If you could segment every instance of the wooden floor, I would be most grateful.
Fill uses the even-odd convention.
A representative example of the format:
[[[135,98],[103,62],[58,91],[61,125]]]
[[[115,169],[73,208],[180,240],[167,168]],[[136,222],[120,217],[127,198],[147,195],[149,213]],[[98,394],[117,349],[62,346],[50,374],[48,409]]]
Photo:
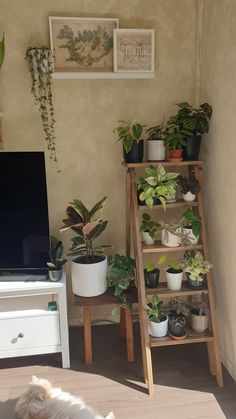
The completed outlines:
[[[236,385],[227,372],[224,370],[225,386],[223,390],[218,389],[213,378],[208,371],[206,347],[201,344],[153,349],[154,377],[156,390],[154,397],[147,396],[141,375],[141,371],[138,330],[135,330],[136,348],[136,360],[133,364],[126,361],[125,344],[119,340],[119,330],[117,326],[93,326],[94,364],[87,368],[83,362],[82,328],[72,328],[70,332],[70,341],[72,366],[70,370],[61,370],[61,359],[59,354],[0,360],[0,419],[15,419],[14,408],[16,400],[25,388],[30,379],[32,374],[52,380],[56,386],[60,386],[65,390],[82,396],[89,404],[102,414],[105,414],[112,409],[118,419],[221,419],[225,417],[229,419],[236,419]]]

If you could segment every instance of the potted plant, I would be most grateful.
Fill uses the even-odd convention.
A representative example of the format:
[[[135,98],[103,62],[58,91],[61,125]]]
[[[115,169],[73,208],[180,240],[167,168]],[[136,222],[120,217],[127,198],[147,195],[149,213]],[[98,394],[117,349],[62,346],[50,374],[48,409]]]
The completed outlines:
[[[140,124],[129,120],[125,121],[119,120],[120,125],[112,131],[118,134],[118,141],[123,141],[123,149],[124,161],[127,163],[137,163],[143,161],[143,141],[141,138],[145,125]]]
[[[181,289],[183,276],[184,262],[183,260],[175,260],[175,259],[168,262],[168,266],[166,270],[167,285],[168,289],[175,291]]]
[[[160,226],[158,223],[152,220],[150,215],[146,213],[145,213],[141,215],[143,216],[142,217],[140,229],[141,230],[144,242],[147,245],[152,245],[154,244],[156,235]]]
[[[160,270],[158,269],[158,265],[159,267],[165,263],[166,259],[166,255],[162,255],[156,263],[156,264],[150,263],[152,262],[147,263],[146,267],[144,270],[144,272],[145,286],[149,288],[155,288],[158,286],[159,280]]]
[[[101,213],[107,198],[105,197],[95,204],[90,211],[79,199],[74,199],[71,204],[66,210],[67,218],[63,220],[65,226],[61,228],[61,231],[71,229],[78,235],[72,238],[72,243],[68,255],[73,257],[71,270],[72,276],[72,285],[73,293],[79,296],[88,297],[93,297],[105,293],[107,289],[107,283],[106,279],[107,271],[107,258],[104,254],[104,248],[109,246],[100,245],[94,246],[94,240],[100,236],[107,226],[107,221],[101,220]]]
[[[167,127],[165,131],[164,141],[166,146],[167,146],[168,151],[167,160],[172,162],[176,162],[177,163],[183,160],[182,154],[183,152],[183,147],[187,146],[186,145],[186,143],[185,136],[190,133],[186,130],[181,128],[180,127],[176,122],[176,116],[170,118],[167,122]]]
[[[196,298],[194,299],[193,304],[193,308],[191,309],[190,318],[190,325],[193,330],[197,333],[204,333],[207,329],[208,328],[210,312],[209,307],[206,296],[202,295],[201,297],[200,295],[200,301]]]
[[[108,256],[108,262],[107,281],[108,287],[113,289],[115,296],[119,297],[122,303],[125,304],[126,302],[126,296],[125,294],[130,287],[134,286],[135,270],[135,263],[134,259],[119,254],[116,254]]]
[[[170,247],[176,247],[180,246],[183,235],[181,232],[181,228],[180,224],[172,222],[168,223],[161,221],[160,224],[162,228],[161,233],[161,243],[163,246]]]
[[[201,231],[201,220],[197,214],[195,214],[191,208],[187,208],[183,213],[183,217],[181,221],[182,225],[182,231],[190,241],[190,244],[196,244],[198,243]]]
[[[152,298],[151,303],[145,306],[146,312],[147,310],[148,320],[148,325],[149,333],[151,336],[158,337],[163,337],[167,335],[168,329],[168,317],[164,312],[162,309],[162,302],[159,297],[158,295],[153,295]]]
[[[187,333],[186,328],[187,320],[189,315],[190,309],[187,307],[183,298],[177,297],[178,298],[171,299],[168,304],[169,310],[168,309],[169,327],[169,332],[170,336],[174,339],[182,339],[186,337]]]
[[[63,270],[62,269],[63,265],[67,262],[67,259],[63,258],[63,246],[62,242],[52,235],[50,238],[50,262],[46,262],[49,269],[49,277],[51,281],[58,281],[61,279]]]
[[[152,127],[148,128],[146,131],[148,135],[147,144],[147,160],[150,161],[164,161],[165,159],[166,154],[166,150],[164,142],[164,138],[163,123],[162,124]]]
[[[186,137],[186,146],[184,149],[183,156],[185,160],[198,160],[201,145],[202,135],[209,131],[209,122],[212,116],[212,107],[207,103],[203,103],[196,109],[187,102],[183,102],[178,104],[179,110],[177,115],[176,122],[180,129],[181,130],[186,130],[190,133]]]
[[[184,201],[188,202],[192,202],[195,200],[196,196],[200,191],[200,184],[198,180],[197,180],[195,176],[191,176],[188,178],[180,175],[177,179],[177,183],[180,188],[181,192],[182,192]]]
[[[4,60],[5,52],[5,35],[3,32],[3,36],[1,41],[0,42],[0,70],[1,68]]]
[[[138,191],[142,191],[139,194],[139,199],[143,202],[145,202],[148,207],[152,207],[154,203],[154,199],[158,199],[166,210],[166,202],[175,202],[176,196],[177,183],[176,179],[180,174],[173,172],[166,172],[164,167],[161,164],[157,167],[150,166],[144,170],[148,176],[144,179],[139,180]]]
[[[53,59],[51,50],[46,47],[35,48],[29,47],[26,52],[26,58],[31,76],[31,91],[34,97],[40,113],[48,151],[51,159],[57,161],[56,151],[55,122],[53,100],[51,80],[52,66]]]
[[[185,252],[185,271],[187,275],[187,286],[192,289],[203,289],[205,286],[204,281],[205,277],[204,276],[208,273],[209,273],[213,266],[211,263],[205,260],[203,255],[201,252],[197,251],[194,256],[191,256],[189,252]]]

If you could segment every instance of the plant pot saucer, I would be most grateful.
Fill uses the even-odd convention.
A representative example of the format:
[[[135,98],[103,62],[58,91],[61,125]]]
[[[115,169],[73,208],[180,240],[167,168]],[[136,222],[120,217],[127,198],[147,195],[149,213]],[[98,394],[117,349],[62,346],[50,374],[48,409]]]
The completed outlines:
[[[172,335],[170,331],[169,330],[168,334],[172,339],[177,340],[182,340],[186,338],[188,334],[187,330],[185,330],[185,334],[181,336],[178,336]]]

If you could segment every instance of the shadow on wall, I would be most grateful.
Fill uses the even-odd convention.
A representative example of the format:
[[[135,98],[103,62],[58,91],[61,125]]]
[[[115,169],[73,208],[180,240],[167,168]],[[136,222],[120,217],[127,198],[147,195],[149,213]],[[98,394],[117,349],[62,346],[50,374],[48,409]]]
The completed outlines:
[[[0,402],[0,418],[9,419],[16,419],[17,417],[14,410],[18,399],[11,399],[13,400],[8,400],[4,402]]]

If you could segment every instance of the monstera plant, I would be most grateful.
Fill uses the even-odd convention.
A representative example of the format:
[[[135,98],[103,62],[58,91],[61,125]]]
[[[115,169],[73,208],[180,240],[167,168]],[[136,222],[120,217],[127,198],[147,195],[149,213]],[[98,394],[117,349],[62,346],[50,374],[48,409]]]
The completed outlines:
[[[46,47],[36,48],[31,47],[27,49],[25,56],[31,76],[31,90],[39,110],[48,151],[51,159],[57,162],[56,149],[55,124],[53,100],[52,87],[51,83],[52,63],[53,62],[52,53],[50,49]]]
[[[76,236],[71,239],[72,243],[68,255],[72,257],[72,286],[74,294],[86,297],[90,297],[102,294],[106,291],[107,287],[106,277],[107,271],[107,259],[104,253],[104,248],[110,247],[106,245],[101,245],[95,246],[94,242],[106,228],[108,222],[101,219],[101,213],[107,198],[108,197],[104,197],[89,210],[83,203],[81,200],[75,199],[73,200],[66,210],[67,218],[63,220],[65,226],[60,229],[63,231],[70,229],[76,233]]]

